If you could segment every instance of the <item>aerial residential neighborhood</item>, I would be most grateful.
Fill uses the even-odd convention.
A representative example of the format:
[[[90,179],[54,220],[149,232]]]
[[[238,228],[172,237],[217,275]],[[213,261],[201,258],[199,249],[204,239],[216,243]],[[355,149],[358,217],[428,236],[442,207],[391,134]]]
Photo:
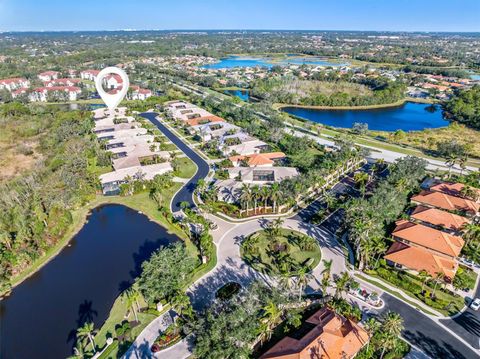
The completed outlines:
[[[24,0],[0,3],[0,358],[130,359],[145,358],[180,359],[348,359],[471,359],[480,357],[480,11],[478,1],[367,2],[259,1],[232,2],[183,0],[176,2],[110,1],[91,3]]]

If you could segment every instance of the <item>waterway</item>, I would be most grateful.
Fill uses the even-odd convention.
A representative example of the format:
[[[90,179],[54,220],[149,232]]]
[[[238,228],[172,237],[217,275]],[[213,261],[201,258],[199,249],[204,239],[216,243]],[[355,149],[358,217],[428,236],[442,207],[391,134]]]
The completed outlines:
[[[242,101],[249,102],[249,90],[225,90],[224,93],[240,98]]]
[[[315,122],[334,127],[345,128],[351,128],[356,123],[367,123],[369,130],[386,131],[395,131],[400,129],[406,131],[422,130],[429,128],[437,128],[446,126],[450,123],[443,118],[442,111],[438,105],[434,106],[434,110],[430,105],[408,102],[403,105],[396,107],[362,110],[327,110],[287,107],[281,109],[290,114]]]
[[[330,66],[334,67],[346,65],[345,63],[340,63],[329,61],[325,59],[316,57],[289,56],[284,59],[277,59],[266,57],[252,57],[232,56],[221,58],[219,62],[202,66],[202,68],[211,69],[223,69],[243,67],[263,67],[270,68],[276,65],[282,65],[282,66],[295,64],[300,65],[304,64],[311,65]]]
[[[95,208],[89,216],[88,221],[81,230],[59,254],[32,276],[13,289],[11,295],[0,301],[0,359],[65,358],[72,354],[76,329],[86,321],[93,321],[97,330],[104,323],[115,300],[122,291],[129,287],[140,272],[142,262],[150,257],[151,253],[160,247],[177,241],[178,237],[169,233],[162,227],[151,221],[145,216],[129,208],[119,205],[106,205]]]

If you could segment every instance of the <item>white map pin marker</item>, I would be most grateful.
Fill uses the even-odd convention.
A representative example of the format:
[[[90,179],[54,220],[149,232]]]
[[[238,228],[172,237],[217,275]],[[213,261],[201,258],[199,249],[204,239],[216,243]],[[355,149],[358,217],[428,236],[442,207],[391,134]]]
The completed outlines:
[[[120,104],[123,99],[127,93],[129,88],[129,79],[127,74],[122,69],[115,67],[108,67],[100,71],[100,72],[97,76],[95,83],[97,91],[100,96],[111,112]],[[103,79],[110,74],[116,74],[120,76],[122,80],[121,89],[115,94],[110,94],[106,92],[103,88]]]

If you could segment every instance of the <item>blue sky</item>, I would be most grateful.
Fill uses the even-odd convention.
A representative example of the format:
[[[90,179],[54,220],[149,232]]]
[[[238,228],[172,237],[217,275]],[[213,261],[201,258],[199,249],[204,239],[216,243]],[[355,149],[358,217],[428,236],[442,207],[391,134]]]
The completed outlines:
[[[0,31],[73,30],[157,29],[282,29],[369,30],[442,31],[480,31],[480,0],[289,0],[115,0],[0,0]]]

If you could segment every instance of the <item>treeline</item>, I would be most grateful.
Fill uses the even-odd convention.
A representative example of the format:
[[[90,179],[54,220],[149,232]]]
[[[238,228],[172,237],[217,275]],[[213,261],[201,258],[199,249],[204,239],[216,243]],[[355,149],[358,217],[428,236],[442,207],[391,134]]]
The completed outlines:
[[[463,123],[468,126],[480,129],[480,86],[476,85],[470,89],[464,90],[460,90],[456,92],[452,99],[445,103],[444,106],[445,113],[447,117],[456,121]]]
[[[284,77],[280,78],[275,78],[263,79],[256,81],[252,87],[252,95],[259,98],[275,103],[292,104],[314,106],[362,106],[394,103],[403,99],[405,95],[406,85],[400,82],[383,81],[376,79],[373,84],[365,81],[365,83],[345,82],[337,82],[335,87],[331,82],[310,81],[311,86],[309,86],[307,81],[303,81],[304,85],[297,85],[298,81],[295,77]]]
[[[10,279],[40,257],[63,236],[72,223],[72,211],[89,201],[95,195],[99,180],[95,172],[96,165],[107,165],[110,161],[100,147],[92,133],[93,121],[89,112],[64,112],[54,107],[28,107],[15,103],[0,106],[1,126],[7,126],[10,121],[20,121],[47,124],[40,138],[39,149],[44,159],[33,169],[5,182],[0,183],[0,290],[8,289]]]

